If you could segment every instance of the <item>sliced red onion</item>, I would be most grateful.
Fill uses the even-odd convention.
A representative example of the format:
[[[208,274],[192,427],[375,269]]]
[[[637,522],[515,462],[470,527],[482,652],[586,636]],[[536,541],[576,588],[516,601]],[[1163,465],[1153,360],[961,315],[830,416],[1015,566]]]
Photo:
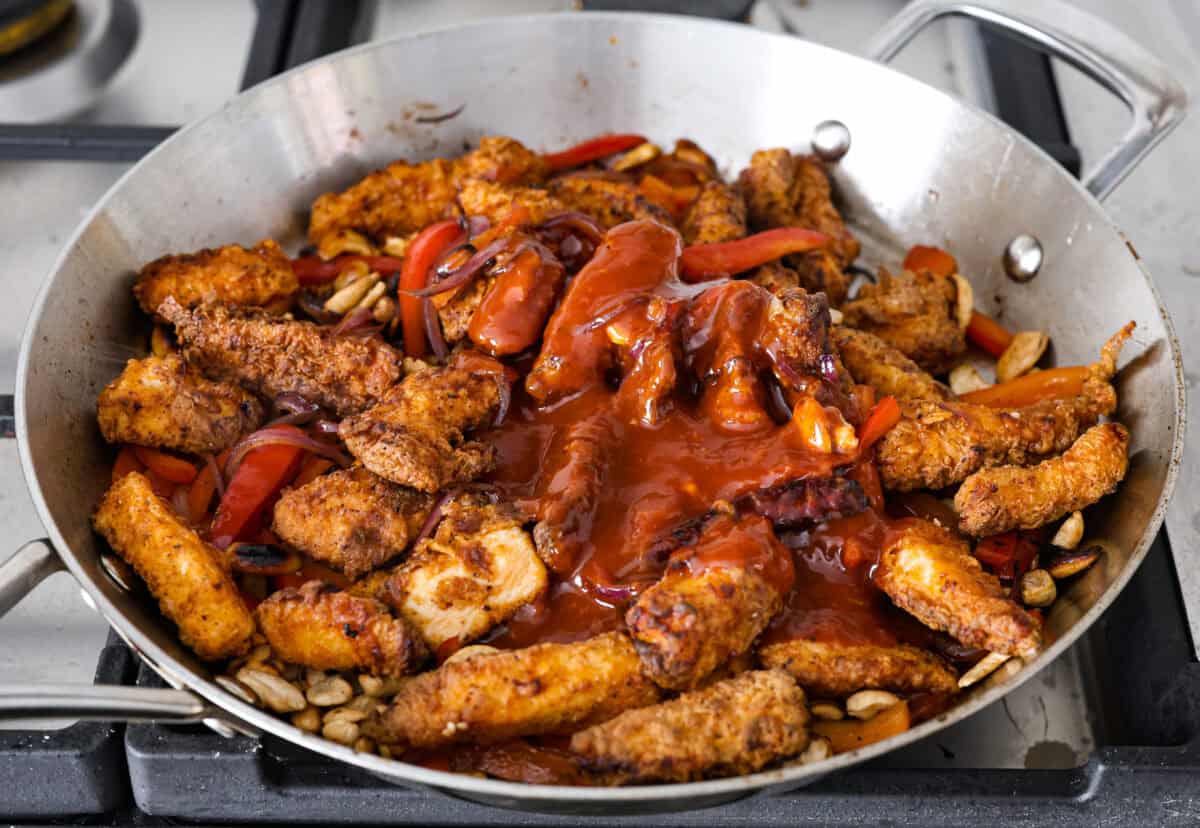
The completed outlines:
[[[224,476],[216,460],[215,456],[210,454],[205,459],[206,465],[210,467],[213,475],[217,493],[219,498],[223,497],[225,493],[225,485]]]
[[[275,409],[286,413],[268,422],[264,427],[268,428],[281,425],[300,425],[309,422],[319,414],[320,408],[318,404],[310,402],[298,394],[289,392],[278,396],[274,401]]]
[[[511,239],[503,238],[494,241],[475,253],[467,262],[456,270],[446,275],[438,281],[424,288],[400,291],[408,295],[420,297],[426,297],[441,294],[457,288],[469,282],[486,263],[507,248]]]
[[[474,238],[489,230],[491,223],[487,216],[478,215],[469,217],[467,221],[469,238]]]
[[[424,320],[426,336],[433,354],[437,359],[444,359],[449,355],[449,350],[442,333],[440,318],[438,312],[431,299],[425,298],[424,303]]]
[[[336,322],[339,317],[334,313],[325,309],[322,300],[308,291],[302,291],[297,297],[297,304],[302,311],[313,320],[322,324],[328,324]]]
[[[539,229],[550,230],[560,228],[565,228],[576,232],[596,245],[600,244],[606,232],[604,228],[590,216],[577,211],[571,211],[557,214],[547,219],[539,225]]]
[[[189,489],[185,486],[177,486],[172,496],[171,500],[172,506],[178,515],[186,519],[190,516],[189,497]]]
[[[512,394],[511,384],[503,377],[497,377],[497,386],[499,394],[499,403],[496,415],[492,424],[493,428],[498,427],[503,423],[511,406]]]
[[[835,361],[832,354],[825,353],[821,355],[819,359],[819,365],[822,377],[828,382],[836,386],[838,383],[838,375]]]
[[[332,330],[333,336],[344,335],[354,332],[370,323],[374,320],[372,309],[368,307],[356,307],[343,317]]]
[[[232,449],[226,464],[225,474],[231,480],[241,463],[249,452],[268,445],[291,445],[328,459],[343,467],[349,466],[351,462],[350,458],[336,446],[317,440],[302,432],[298,433],[289,429],[263,428],[247,436]]]
[[[433,532],[441,518],[445,504],[460,493],[462,489],[456,486],[443,493],[435,503],[413,542],[413,546],[430,536]]]
[[[335,435],[339,433],[340,427],[340,422],[323,419],[317,421],[312,425],[316,431],[323,434]]]

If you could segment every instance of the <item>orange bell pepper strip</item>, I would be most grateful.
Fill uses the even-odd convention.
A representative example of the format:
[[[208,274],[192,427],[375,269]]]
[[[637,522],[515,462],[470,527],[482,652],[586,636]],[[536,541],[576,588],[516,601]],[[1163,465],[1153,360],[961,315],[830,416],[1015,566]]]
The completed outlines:
[[[298,571],[289,573],[271,576],[272,586],[277,589],[301,586],[311,580],[318,580],[330,583],[340,588],[347,588],[352,581],[340,572],[317,562],[305,560]]]
[[[435,223],[424,228],[413,241],[403,262],[398,290],[398,295],[406,356],[421,357],[426,353],[427,339],[425,328],[425,298],[408,293],[426,287],[430,272],[437,261],[464,233],[458,222],[452,219]]]
[[[212,544],[223,550],[236,540],[244,539],[258,528],[257,520],[271,500],[298,472],[304,453],[303,448],[283,443],[263,445],[250,451],[244,458],[227,486],[225,494],[218,505],[210,531]],[[276,426],[275,429],[293,429],[302,436],[303,431],[293,426]]]
[[[205,465],[200,471],[188,492],[188,512],[190,521],[194,524],[199,524],[206,516],[213,498],[217,491],[217,485],[215,469],[212,465]]]
[[[543,159],[552,173],[572,168],[630,149],[646,142],[646,137],[635,134],[605,134],[582,142],[565,150],[554,153],[544,154]]]
[[[657,176],[650,174],[646,174],[639,183],[639,190],[648,201],[666,210],[676,219],[680,219],[699,195],[700,187],[693,185],[675,187]]]
[[[1023,408],[1045,400],[1070,398],[1082,394],[1083,384],[1091,371],[1085,365],[1042,370],[1002,383],[961,395],[960,401],[1000,408]]]
[[[142,446],[134,446],[134,452],[138,460],[161,477],[173,483],[186,485],[191,483],[197,476],[197,469],[192,463],[159,450]]]
[[[346,254],[327,261],[315,255],[299,257],[291,260],[291,267],[301,285],[308,286],[320,285],[333,280],[355,262],[365,262],[370,270],[382,273],[396,272],[402,269],[403,259],[387,256],[372,256],[356,254]]]
[[[729,242],[695,245],[684,248],[680,259],[681,271],[685,281],[699,281],[742,272],[790,254],[804,252],[819,248],[829,243],[830,239],[826,234],[804,228],[790,227],[770,230]]]
[[[889,396],[881,399],[873,406],[859,431],[859,451],[861,455],[867,451],[893,427],[901,420],[901,409],[896,398]]]
[[[145,467],[137,457],[134,447],[130,445],[123,445],[119,452],[112,468],[111,477],[112,482],[115,483],[127,474],[136,471],[142,471]]]
[[[920,245],[916,245],[909,250],[903,262],[903,268],[908,271],[927,270],[939,275],[948,276],[958,272],[958,266],[954,257],[940,248]]]
[[[832,749],[835,754],[848,752],[880,741],[908,730],[912,724],[908,701],[901,701],[891,707],[864,721],[850,719],[838,721],[816,720],[812,722],[811,728],[816,734],[829,740]]]
[[[293,482],[294,487],[300,487],[310,482],[323,474],[334,465],[333,461],[316,455],[310,455],[304,462],[297,476]]]
[[[998,359],[1012,342],[1013,336],[1010,332],[997,322],[989,317],[977,311],[973,312],[965,333],[968,341],[993,357]]]

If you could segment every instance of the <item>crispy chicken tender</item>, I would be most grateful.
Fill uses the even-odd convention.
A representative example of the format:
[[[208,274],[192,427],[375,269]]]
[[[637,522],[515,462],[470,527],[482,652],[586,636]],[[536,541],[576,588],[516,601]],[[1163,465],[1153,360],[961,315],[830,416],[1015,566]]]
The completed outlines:
[[[573,735],[570,748],[581,756],[584,769],[601,773],[610,784],[625,782],[688,782],[712,776],[730,776],[751,773],[802,751],[809,741],[805,694],[786,673],[776,670],[750,671],[657,705],[629,711]]]
[[[264,411],[258,400],[233,383],[207,381],[198,371],[189,371],[179,355],[173,353],[163,357],[152,356],[128,361],[122,373],[101,392],[97,402],[97,418],[102,435],[109,443],[130,443],[196,454],[216,453],[223,450],[263,423]]]
[[[330,584],[313,580],[298,588],[287,588],[274,593],[256,607],[255,617],[274,654],[284,661],[320,670],[358,670],[381,676],[399,676],[414,670],[429,656],[424,640],[404,621],[393,617],[387,607],[380,602],[339,590]]]
[[[178,518],[167,502],[155,494],[148,479],[139,472],[130,472],[114,483],[104,496],[93,518],[94,526],[116,552],[134,568],[157,600],[162,613],[177,625],[181,640],[204,660],[218,660],[241,655],[249,648],[254,629],[254,622],[217,550],[207,544]]]
[[[274,508],[273,530],[282,540],[309,556],[345,573],[349,578],[356,578],[382,565],[403,552],[419,530],[431,511],[433,499],[429,494],[394,484],[360,466],[320,476],[298,488],[286,490]]]
[[[308,238],[317,245],[325,235],[350,229],[381,239],[388,236],[402,236],[416,231],[453,213],[456,193],[467,180],[480,179],[503,185],[536,183],[546,176],[546,166],[540,157],[509,137],[484,137],[478,149],[456,160],[436,159],[416,164],[399,161],[369,175],[344,192],[323,194],[313,203]]]
[[[486,216],[494,226],[507,217],[513,209],[527,210],[527,224],[539,224],[552,215],[569,209],[564,202],[545,189],[532,187],[508,186],[485,180],[471,180],[463,183],[457,193],[465,214],[472,216]]]
[[[564,177],[552,179],[547,186],[549,194],[563,204],[567,210],[578,211],[588,215],[607,228],[630,221],[644,219],[652,220],[673,227],[670,215],[662,208],[646,199],[634,183],[597,178],[576,178]]]
[[[524,735],[563,733],[604,721],[626,710],[652,704],[660,698],[656,687],[642,675],[636,651],[625,634],[613,632],[571,644],[547,643],[510,651],[480,654],[449,663],[406,682],[383,713],[364,722],[364,732],[381,744],[418,748],[435,748],[456,743],[492,744]]]
[[[492,468],[495,461],[495,446],[466,438],[465,433],[491,424],[500,406],[502,384],[509,382],[501,364],[480,355],[460,355],[444,367],[410,376],[388,393],[384,400],[358,415],[343,419],[339,433],[349,451],[369,469],[385,479],[426,492],[435,492],[452,484],[469,482]]]
[[[843,363],[857,382],[871,386],[879,395],[896,397],[902,399],[943,401],[954,397],[948,387],[936,380],[901,352],[873,334],[844,326],[834,326],[832,333]]]
[[[862,689],[884,689],[907,693],[921,692],[952,693],[957,692],[957,675],[947,664],[932,653],[906,644],[882,645],[796,639],[766,645],[759,650],[759,659],[764,666],[786,671],[808,692],[819,697],[844,697]]]
[[[981,468],[1009,465],[1026,465],[1067,449],[1083,431],[1116,409],[1116,394],[1109,381],[1115,374],[1118,354],[1136,326],[1131,321],[1109,339],[1102,348],[1100,359],[1090,366],[1080,394],[1077,398],[1049,400],[1019,409],[1006,410],[959,402],[910,401],[902,405],[903,419],[881,439],[877,453],[882,481],[888,489],[905,491],[922,488],[938,489],[962,481]]]
[[[133,288],[134,293],[143,311],[153,315],[167,298],[172,297],[184,308],[193,308],[205,302],[216,302],[229,306],[251,306],[285,308],[300,287],[288,259],[273,240],[264,240],[252,248],[230,245],[214,249],[205,249],[189,254],[164,256],[144,266]]]
[[[956,493],[954,506],[959,516],[961,531],[974,536],[993,535],[1013,529],[1035,529],[1071,512],[1082,509],[1114,491],[1127,472],[1129,433],[1121,424],[1110,422],[1092,427],[1061,455],[1029,468],[1008,466],[983,470],[968,477]]]
[[[756,559],[768,565],[786,558],[790,578],[790,554],[775,538],[767,521],[761,517],[718,515],[705,523],[695,540],[676,552],[664,577],[640,595],[624,617],[649,677],[663,688],[674,690],[692,689],[731,657],[746,651],[782,606],[782,592],[791,585],[775,583],[762,565],[755,566]]]
[[[444,506],[444,515],[433,538],[422,542],[387,582],[388,603],[397,609],[435,649],[451,639],[465,645],[510,617],[519,608],[544,593],[548,582],[546,570],[514,509],[489,503],[484,497],[463,496]]]
[[[746,280],[764,288],[774,294],[802,287],[799,277],[795,270],[783,264],[781,259],[768,263],[758,268]],[[814,287],[814,292],[821,289]]]
[[[747,233],[747,209],[741,195],[732,187],[717,179],[705,184],[684,218],[680,227],[685,243],[689,245],[725,242],[743,238]]]
[[[845,299],[850,281],[843,269],[856,259],[860,250],[860,244],[849,231],[833,203],[831,184],[823,165],[813,156],[793,156],[786,148],[755,151],[748,167],[740,174],[737,186],[745,199],[751,228],[756,231],[782,227],[804,227],[825,233],[834,240],[827,249],[787,257],[787,263],[797,274],[801,285],[812,291],[825,291],[832,305],[838,306]]]
[[[842,309],[846,325],[874,334],[932,374],[947,372],[966,348],[965,335],[958,322],[956,312],[957,284],[952,277],[921,270],[914,273],[906,271],[898,276],[882,271],[877,284],[864,284],[853,300],[846,303]]]
[[[1031,658],[1040,648],[1040,626],[1026,611],[1007,597],[997,578],[986,572],[970,553],[968,545],[951,531],[924,520],[904,519],[887,540],[873,576],[874,581],[895,603],[929,627],[946,632],[965,645],[989,651]]]
[[[401,354],[377,337],[338,336],[314,324],[266,316],[257,312],[231,310],[220,305],[205,304],[188,311],[169,298],[159,309],[159,315],[173,323],[187,361],[213,379],[234,382],[266,398],[293,392],[342,416],[356,413],[376,403],[401,376]]]

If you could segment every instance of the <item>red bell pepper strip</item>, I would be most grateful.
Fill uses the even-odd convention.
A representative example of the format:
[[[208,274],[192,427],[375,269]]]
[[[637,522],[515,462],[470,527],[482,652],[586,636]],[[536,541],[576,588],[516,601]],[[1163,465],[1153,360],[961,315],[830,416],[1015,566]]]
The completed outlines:
[[[187,485],[197,478],[197,469],[192,463],[153,448],[141,446],[134,446],[134,452],[138,460],[161,477],[173,483]]]
[[[686,281],[698,281],[742,272],[790,254],[809,251],[826,245],[831,239],[826,235],[809,229],[792,227],[769,230],[730,242],[695,245],[684,248],[680,260],[682,274]]]
[[[188,509],[190,521],[194,524],[200,524],[207,514],[213,497],[217,491],[216,471],[213,465],[205,465],[200,471],[188,492]]]
[[[169,501],[173,498],[177,485],[168,480],[157,473],[154,470],[146,468],[143,472],[153,491],[160,497]]]
[[[903,262],[904,269],[909,271],[928,270],[937,275],[950,276],[958,271],[957,263],[954,257],[940,248],[920,245],[916,245],[909,250]]]
[[[144,466],[137,457],[133,446],[129,445],[124,445],[120,450],[114,463],[111,474],[112,482],[116,482],[130,472],[139,471],[143,470]]]
[[[975,557],[999,576],[1007,578],[1017,579],[1030,569],[1039,551],[1039,545],[1033,533],[1016,530],[981,539],[977,544],[975,550]]]
[[[446,251],[455,244],[462,234],[461,226],[454,220],[445,220],[425,227],[412,242],[403,263],[398,290],[398,295],[406,356],[421,357],[426,353],[425,310],[425,297],[415,296],[408,292],[426,287],[431,269]]]
[[[873,406],[859,431],[859,454],[865,453],[894,426],[901,420],[901,410],[896,398],[889,396],[881,399]]]
[[[298,472],[305,451],[299,447],[283,443],[264,445],[249,452],[242,461],[229,483],[216,511],[210,531],[212,543],[219,548],[224,549],[247,533],[257,530],[256,520],[270,501]],[[304,433],[294,426],[275,426],[277,430],[294,430],[299,437]]]
[[[999,384],[965,394],[960,397],[960,401],[1000,408],[1022,408],[1045,400],[1070,398],[1081,394],[1090,369],[1084,366],[1074,366],[1042,370]]]
[[[965,333],[968,340],[974,345],[993,357],[998,359],[1012,342],[1013,336],[1010,332],[997,322],[989,317],[974,310]]]
[[[563,151],[542,155],[550,171],[555,172],[579,166],[630,149],[646,142],[646,137],[634,134],[606,134],[585,141]]]
[[[403,259],[387,256],[371,256],[356,254],[346,254],[327,261],[315,255],[299,257],[290,261],[292,269],[301,285],[310,286],[323,284],[333,280],[353,263],[360,261],[366,263],[370,270],[382,273],[391,273],[402,269]]]
[[[320,580],[342,588],[349,586],[351,582],[345,575],[322,564],[305,560],[297,572],[271,576],[272,584],[275,589],[281,589],[301,586],[311,580]]]

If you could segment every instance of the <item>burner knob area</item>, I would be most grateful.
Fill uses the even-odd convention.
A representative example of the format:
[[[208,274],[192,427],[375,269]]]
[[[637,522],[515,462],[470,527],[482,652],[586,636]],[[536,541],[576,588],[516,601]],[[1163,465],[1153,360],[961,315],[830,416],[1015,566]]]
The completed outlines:
[[[827,120],[820,123],[814,128],[811,140],[813,152],[823,161],[832,163],[838,161],[847,154],[851,145],[851,137],[849,129],[843,122],[836,120]]]

